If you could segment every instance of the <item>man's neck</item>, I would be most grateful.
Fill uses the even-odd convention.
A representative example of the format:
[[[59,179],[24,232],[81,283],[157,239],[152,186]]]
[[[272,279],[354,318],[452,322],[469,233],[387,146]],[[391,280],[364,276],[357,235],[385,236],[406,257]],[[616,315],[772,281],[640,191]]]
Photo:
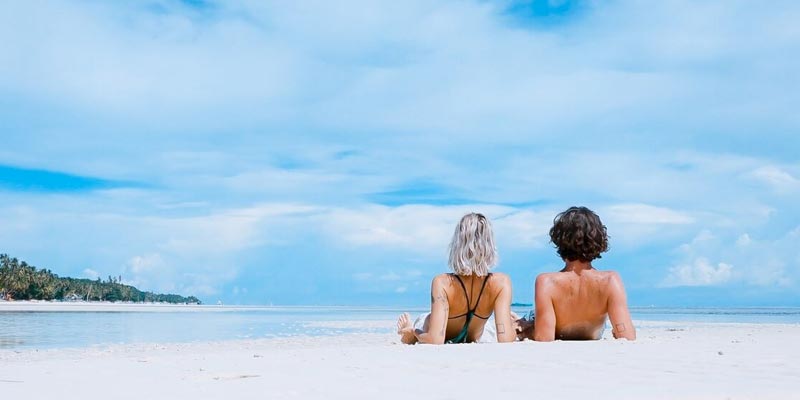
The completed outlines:
[[[564,269],[562,269],[562,272],[574,272],[579,274],[586,270],[590,270],[594,269],[589,261],[585,261],[575,260],[573,261],[565,260],[566,263]]]

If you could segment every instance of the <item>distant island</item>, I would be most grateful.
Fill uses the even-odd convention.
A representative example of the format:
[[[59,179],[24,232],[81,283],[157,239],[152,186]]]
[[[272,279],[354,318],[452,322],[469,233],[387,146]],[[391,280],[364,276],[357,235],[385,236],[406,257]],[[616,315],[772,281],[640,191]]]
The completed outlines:
[[[531,307],[534,305],[531,303],[521,303],[515,302],[510,305],[513,307]]]
[[[102,281],[99,277],[95,280],[60,277],[47,269],[39,269],[15,258],[12,258],[5,254],[0,254],[0,299],[13,300],[52,300],[67,301],[152,302],[180,304],[201,304],[200,300],[193,296],[186,297],[174,294],[158,294],[139,290],[133,286],[122,284],[121,277],[117,278],[109,276],[108,281]]]

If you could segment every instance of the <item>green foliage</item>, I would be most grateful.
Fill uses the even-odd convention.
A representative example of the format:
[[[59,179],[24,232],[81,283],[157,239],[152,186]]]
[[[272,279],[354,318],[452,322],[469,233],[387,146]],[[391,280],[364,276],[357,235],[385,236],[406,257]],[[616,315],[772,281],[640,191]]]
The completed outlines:
[[[158,294],[150,292],[143,292],[132,286],[121,283],[121,277],[117,278],[109,276],[108,281],[70,278],[59,276],[46,269],[39,270],[35,267],[4,254],[0,254],[0,296],[21,300],[77,300],[100,301],[153,302],[180,303],[192,303],[201,304],[200,300],[193,296],[185,297],[174,294]]]

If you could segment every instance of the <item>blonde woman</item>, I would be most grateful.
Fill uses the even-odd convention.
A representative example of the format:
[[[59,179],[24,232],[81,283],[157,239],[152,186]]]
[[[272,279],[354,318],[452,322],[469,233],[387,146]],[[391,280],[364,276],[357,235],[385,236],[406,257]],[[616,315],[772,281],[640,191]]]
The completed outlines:
[[[434,278],[431,285],[431,310],[429,314],[418,319],[416,324],[412,323],[408,313],[404,313],[398,318],[397,327],[402,342],[408,344],[422,343],[427,344],[462,343],[486,341],[510,342],[518,339],[510,310],[512,295],[512,286],[509,278],[506,274],[490,272],[496,264],[498,258],[490,221],[483,214],[471,213],[463,216],[456,228],[450,245],[449,266],[453,273],[440,274]],[[495,319],[496,338],[482,338],[489,318],[494,313]]]

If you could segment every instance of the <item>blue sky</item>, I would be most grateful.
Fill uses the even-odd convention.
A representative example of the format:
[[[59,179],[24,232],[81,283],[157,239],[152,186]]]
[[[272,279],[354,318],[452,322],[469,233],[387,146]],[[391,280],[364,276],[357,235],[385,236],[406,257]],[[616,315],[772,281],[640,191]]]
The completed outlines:
[[[546,235],[555,214],[573,204],[594,208],[608,226],[612,249],[595,266],[621,271],[633,305],[800,305],[800,113],[800,28],[800,4],[781,0],[768,7],[746,1],[439,1],[363,2],[157,1],[125,2],[75,1],[17,2],[0,5],[0,250],[66,276],[116,276],[143,289],[196,295],[207,302],[231,303],[425,305],[431,277],[446,269],[447,245],[456,222],[464,212],[481,211],[493,219],[501,260],[498,270],[512,275],[516,301],[531,302],[534,276],[562,266]]]

